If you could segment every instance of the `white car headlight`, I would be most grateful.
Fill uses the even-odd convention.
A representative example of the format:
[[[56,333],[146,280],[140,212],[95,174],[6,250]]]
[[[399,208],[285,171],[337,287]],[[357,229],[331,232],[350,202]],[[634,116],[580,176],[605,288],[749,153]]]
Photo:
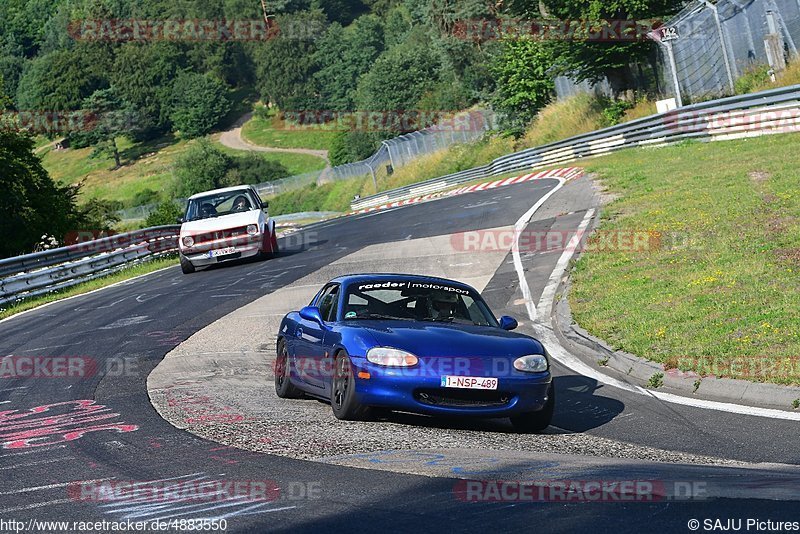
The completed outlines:
[[[525,355],[515,360],[513,365],[515,369],[524,372],[542,372],[547,371],[549,366],[547,359],[544,355]]]
[[[192,247],[194,244],[194,240],[192,236],[186,236],[182,238],[182,242],[185,247]]]
[[[402,350],[385,347],[377,347],[370,349],[367,353],[367,361],[378,365],[394,367],[407,367],[416,365],[419,359],[414,355],[408,352]]]
[[[259,229],[257,225],[253,224],[249,224],[246,228],[247,233],[252,236],[252,235],[256,235],[259,233]]]

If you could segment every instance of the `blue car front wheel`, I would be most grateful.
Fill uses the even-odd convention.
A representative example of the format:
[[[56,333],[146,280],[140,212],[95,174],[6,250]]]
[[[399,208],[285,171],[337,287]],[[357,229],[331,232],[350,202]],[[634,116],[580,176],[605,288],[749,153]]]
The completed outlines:
[[[512,424],[515,430],[520,433],[536,433],[541,432],[549,426],[552,420],[555,406],[555,389],[552,381],[548,389],[547,402],[541,410],[534,412],[527,412],[510,418]]]
[[[368,406],[363,406],[358,402],[355,387],[355,379],[352,366],[348,354],[344,351],[340,351],[336,356],[334,362],[334,374],[332,382],[331,407],[336,419],[353,421],[367,419],[370,414],[370,410]]]

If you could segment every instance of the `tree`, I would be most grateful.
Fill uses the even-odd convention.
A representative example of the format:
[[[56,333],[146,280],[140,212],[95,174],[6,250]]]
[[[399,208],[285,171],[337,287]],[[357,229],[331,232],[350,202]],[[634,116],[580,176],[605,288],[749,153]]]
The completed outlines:
[[[547,71],[553,62],[552,49],[546,44],[526,38],[508,39],[503,42],[502,54],[496,58],[491,70],[497,81],[497,88],[492,100],[494,109],[502,115],[505,128],[514,135],[521,135],[539,110],[549,103],[554,90],[552,75]]]
[[[178,182],[177,195],[183,197],[187,197],[197,193],[228,185],[225,180],[227,172],[231,168],[233,163],[232,158],[213,145],[208,139],[203,138],[194,143],[175,163],[175,173]]]
[[[383,27],[380,19],[373,15],[366,15],[359,18],[350,26],[345,29],[337,23],[332,24],[317,45],[318,47],[313,57],[319,69],[314,75],[314,79],[319,89],[320,99],[324,106],[332,110],[343,111],[354,109],[358,79],[369,70],[384,49],[383,38]]]
[[[111,52],[103,45],[82,43],[69,50],[62,50],[39,56],[26,64],[17,89],[17,108],[23,110],[67,111],[79,109],[84,99],[90,96],[96,90],[108,87],[108,75],[111,65]]]
[[[399,45],[389,50],[378,58],[368,73],[363,76],[359,82],[357,103],[360,110],[379,111],[396,111],[413,110],[422,95],[436,84],[439,78],[439,62],[429,48],[420,44]]]
[[[276,17],[280,32],[277,37],[255,47],[256,85],[263,101],[278,105],[281,109],[289,111],[313,109],[319,104],[313,78],[316,66],[313,56],[315,49],[315,40],[326,28],[327,22],[323,13],[316,11]]]
[[[0,257],[7,257],[32,252],[35,246],[45,234],[60,237],[75,229],[78,221],[78,215],[75,204],[77,188],[71,186],[63,187],[54,183],[33,151],[34,145],[33,140],[27,135],[0,128],[0,188],[4,193],[0,198],[0,233],[4,236],[0,243]]]
[[[210,76],[191,72],[183,72],[178,76],[173,85],[170,107],[170,119],[174,128],[179,131],[183,137],[190,138],[198,137],[209,133],[230,110],[231,104],[227,97],[228,88],[224,83]]]
[[[83,109],[95,119],[92,130],[85,133],[90,144],[94,145],[97,153],[107,152],[111,154],[115,163],[114,169],[121,167],[121,160],[119,150],[116,141],[117,137],[132,136],[139,127],[136,123],[136,114],[130,104],[124,103],[113,87],[96,91],[83,102]]]
[[[0,76],[4,80],[2,85],[0,85],[0,91],[10,98],[16,94],[17,89],[24,65],[24,59],[21,55],[21,48],[15,47],[9,43],[7,44],[0,44]]]
[[[83,228],[87,228],[92,230],[106,232],[112,229],[113,226],[121,220],[117,212],[123,208],[122,202],[97,198],[93,198],[78,206],[78,218]]]
[[[575,39],[555,43],[555,55],[557,59],[558,73],[565,74],[577,81],[597,81],[606,76],[616,96],[627,90],[635,87],[635,78],[631,66],[637,63],[645,63],[655,47],[654,43],[648,40],[639,40],[603,42]],[[516,9],[527,13],[538,12],[543,8],[546,14],[561,20],[584,21],[666,19],[680,9],[684,2],[679,0],[542,0],[532,0],[525,2],[517,2]]]
[[[118,49],[111,75],[111,81],[124,101],[128,102],[154,126],[150,138],[170,128],[170,99],[172,95],[173,82],[179,70],[185,68],[187,61],[178,43],[158,42],[153,44],[126,43]]]
[[[4,79],[2,73],[0,73],[0,111],[2,111],[11,108],[12,103],[11,99],[7,95],[7,94],[4,90]]]

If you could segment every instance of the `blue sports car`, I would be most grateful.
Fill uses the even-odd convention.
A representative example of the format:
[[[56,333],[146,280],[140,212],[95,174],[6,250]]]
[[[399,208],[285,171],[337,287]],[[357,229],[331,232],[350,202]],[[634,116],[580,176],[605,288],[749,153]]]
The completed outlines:
[[[523,432],[540,432],[550,424],[555,400],[548,354],[540,341],[512,331],[518,324],[513,318],[505,316],[497,320],[477,291],[464,283],[433,277],[396,274],[363,274],[337,278],[324,285],[308,306],[283,318],[278,335],[274,386],[280,398],[314,397],[330,402],[334,415],[341,420],[365,419],[377,411],[393,410],[439,416],[509,417],[516,430]]]

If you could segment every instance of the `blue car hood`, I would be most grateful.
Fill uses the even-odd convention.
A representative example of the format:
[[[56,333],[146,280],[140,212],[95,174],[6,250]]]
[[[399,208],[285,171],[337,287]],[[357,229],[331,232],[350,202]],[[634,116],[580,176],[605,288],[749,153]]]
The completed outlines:
[[[528,354],[543,354],[543,348],[540,342],[527,336],[492,327],[465,325],[446,323],[392,321],[358,321],[358,326],[375,339],[375,346],[383,346],[396,348],[408,351],[422,358],[442,356],[447,357],[517,357]]]

